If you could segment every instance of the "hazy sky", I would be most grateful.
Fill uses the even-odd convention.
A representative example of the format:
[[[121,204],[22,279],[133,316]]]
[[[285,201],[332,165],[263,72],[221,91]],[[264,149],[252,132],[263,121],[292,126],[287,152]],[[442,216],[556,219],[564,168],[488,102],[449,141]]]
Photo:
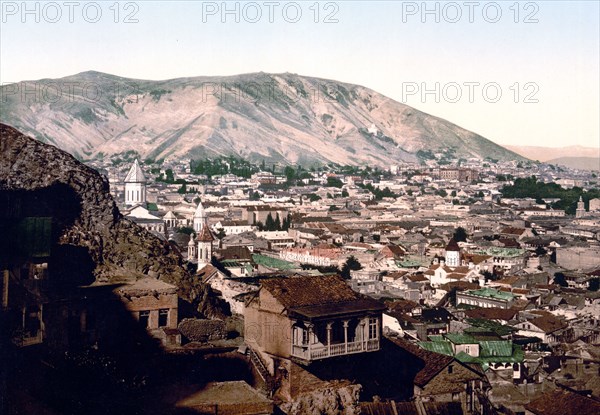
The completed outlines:
[[[227,75],[251,72],[291,72],[364,85],[397,100],[448,120],[502,144],[559,146],[576,144],[600,148],[600,50],[599,1],[543,1],[474,1],[440,2],[380,1],[291,2],[285,1],[230,2],[171,1],[103,2],[74,1],[37,2],[1,1],[2,17],[0,32],[0,83],[66,76],[88,70],[96,70],[122,76],[146,79],[166,79],[186,76]]]

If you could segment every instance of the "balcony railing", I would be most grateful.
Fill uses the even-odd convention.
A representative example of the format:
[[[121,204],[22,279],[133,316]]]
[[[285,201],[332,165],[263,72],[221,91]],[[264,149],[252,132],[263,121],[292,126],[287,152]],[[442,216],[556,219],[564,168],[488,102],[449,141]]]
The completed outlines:
[[[307,360],[316,360],[330,357],[346,355],[379,350],[379,339],[371,339],[369,340],[335,344],[320,346],[308,346],[292,345],[292,356]]]

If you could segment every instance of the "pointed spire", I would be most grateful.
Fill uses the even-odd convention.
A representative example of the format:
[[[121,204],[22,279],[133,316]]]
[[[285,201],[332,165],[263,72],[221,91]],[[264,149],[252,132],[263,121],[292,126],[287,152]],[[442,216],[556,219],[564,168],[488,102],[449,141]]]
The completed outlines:
[[[201,201],[199,201],[199,202],[194,215],[194,218],[205,218],[206,216],[206,214],[203,206]]]
[[[146,179],[143,171],[140,166],[137,158],[136,158],[127,175],[124,181],[126,183],[146,183]]]
[[[201,230],[199,235],[198,236],[198,242],[210,242],[214,241],[214,238],[211,231],[210,230],[208,225],[204,225]]]

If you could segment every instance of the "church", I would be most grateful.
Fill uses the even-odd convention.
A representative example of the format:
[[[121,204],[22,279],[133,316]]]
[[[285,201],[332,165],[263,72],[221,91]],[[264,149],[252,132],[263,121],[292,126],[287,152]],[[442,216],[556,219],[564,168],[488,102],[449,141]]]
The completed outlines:
[[[193,259],[197,260],[197,271],[199,272],[207,265],[211,263],[213,252],[213,244],[214,238],[210,229],[206,212],[200,200],[194,214],[193,223],[194,232],[190,237],[188,245],[188,260],[194,263]],[[195,232],[196,237],[193,236]]]
[[[428,270],[424,272],[425,277],[428,279],[433,287],[439,287],[445,284],[454,283],[461,281],[470,282],[476,282],[482,285],[482,277],[474,266],[472,260],[467,261],[466,256],[461,255],[461,250],[457,242],[452,237],[445,248],[445,254],[443,258],[435,258],[433,263]]]

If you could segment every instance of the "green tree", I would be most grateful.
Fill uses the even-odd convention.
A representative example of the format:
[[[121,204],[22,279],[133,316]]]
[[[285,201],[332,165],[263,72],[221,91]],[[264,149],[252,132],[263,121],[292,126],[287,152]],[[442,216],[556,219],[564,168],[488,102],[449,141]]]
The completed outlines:
[[[588,281],[588,290],[591,291],[598,291],[600,288],[600,278],[598,277],[594,277]]]
[[[343,182],[339,179],[335,177],[328,177],[327,180],[326,187],[333,187],[340,188],[343,186]]]
[[[275,222],[271,214],[272,213],[269,213],[266,219],[265,224],[265,229],[268,231],[273,231],[275,226]]]
[[[226,235],[226,233],[224,229],[222,228],[218,228],[216,234],[215,232],[215,237],[220,240],[222,240]]]
[[[465,229],[461,227],[457,227],[459,228],[456,228],[454,233],[453,235],[453,239],[457,242],[466,242],[468,235]]]
[[[568,285],[564,273],[560,272],[556,272],[554,275],[554,284],[560,285],[562,287],[567,287]]]
[[[275,228],[272,230],[281,230],[281,222],[279,214],[277,213],[274,223],[273,227]]]

